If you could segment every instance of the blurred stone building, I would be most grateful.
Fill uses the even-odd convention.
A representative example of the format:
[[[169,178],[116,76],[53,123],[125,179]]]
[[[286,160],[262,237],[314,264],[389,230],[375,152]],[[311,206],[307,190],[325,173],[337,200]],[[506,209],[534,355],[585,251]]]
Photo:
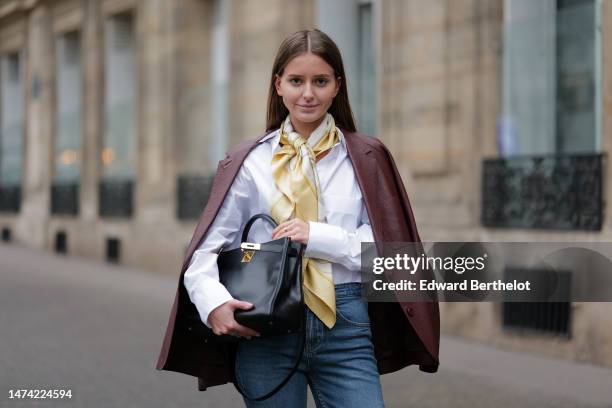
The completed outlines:
[[[204,205],[216,165],[230,145],[264,132],[267,90],[273,58],[283,36],[301,28],[318,27],[332,36],[342,51],[347,70],[350,96],[360,131],[379,137],[392,151],[405,180],[423,241],[611,241],[606,202],[609,169],[604,160],[612,133],[612,55],[603,45],[612,35],[612,1],[605,0],[23,0],[0,0],[0,225],[2,240],[71,255],[142,267],[175,276],[197,219]],[[612,307],[604,303],[551,304],[509,313],[508,305],[496,303],[441,303],[443,331],[495,344],[612,366],[612,327],[608,316]],[[550,177],[560,174],[568,181],[551,189]]]

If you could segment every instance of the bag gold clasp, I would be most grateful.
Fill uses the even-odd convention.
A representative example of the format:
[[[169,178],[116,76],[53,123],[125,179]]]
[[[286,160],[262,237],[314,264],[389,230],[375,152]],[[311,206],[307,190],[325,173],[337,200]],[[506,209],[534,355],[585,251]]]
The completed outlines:
[[[244,249],[253,250],[260,250],[261,248],[261,244],[257,243],[242,242],[240,247],[244,250]]]
[[[243,256],[241,260],[242,263],[247,263],[251,261],[254,255],[255,251],[259,250],[261,249],[261,245],[257,243],[253,243],[243,242],[245,243],[241,243],[241,249],[243,253]]]

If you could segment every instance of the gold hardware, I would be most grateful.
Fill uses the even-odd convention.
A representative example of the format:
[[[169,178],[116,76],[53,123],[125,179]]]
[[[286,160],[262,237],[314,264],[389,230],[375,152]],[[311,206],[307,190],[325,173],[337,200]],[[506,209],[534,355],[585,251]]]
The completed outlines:
[[[255,251],[260,250],[261,246],[259,243],[255,243],[243,242],[245,243],[241,243],[241,249],[243,253],[243,257],[241,261],[242,262],[250,262],[252,259],[254,255]]]
[[[255,252],[251,250],[246,250],[242,249],[243,253],[243,257],[241,261],[243,263],[247,263],[251,261],[253,256]]]

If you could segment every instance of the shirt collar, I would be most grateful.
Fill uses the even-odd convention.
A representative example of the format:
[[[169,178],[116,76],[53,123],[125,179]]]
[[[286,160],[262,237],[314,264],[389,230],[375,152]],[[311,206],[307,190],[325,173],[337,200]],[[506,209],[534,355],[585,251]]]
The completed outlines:
[[[279,128],[260,139],[258,143],[270,142],[273,146],[275,152],[279,146],[280,138],[280,128]],[[341,130],[337,126],[338,134],[340,142],[339,144],[346,150],[346,143],[345,138]],[[332,148],[336,146],[335,144]]]

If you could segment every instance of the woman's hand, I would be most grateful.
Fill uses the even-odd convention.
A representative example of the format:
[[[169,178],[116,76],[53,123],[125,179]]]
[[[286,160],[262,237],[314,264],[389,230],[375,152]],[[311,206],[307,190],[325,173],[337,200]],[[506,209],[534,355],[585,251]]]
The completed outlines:
[[[208,323],[211,327],[215,335],[226,335],[226,334],[238,337],[245,337],[249,340],[252,336],[259,337],[259,333],[245,326],[239,324],[234,318],[234,309],[250,310],[253,306],[251,303],[234,299],[232,299],[215,308],[208,316]]]
[[[289,237],[292,241],[296,241],[306,245],[308,244],[309,236],[309,223],[297,218],[295,218],[284,222],[278,225],[272,232],[272,238],[273,240],[285,237]]]

